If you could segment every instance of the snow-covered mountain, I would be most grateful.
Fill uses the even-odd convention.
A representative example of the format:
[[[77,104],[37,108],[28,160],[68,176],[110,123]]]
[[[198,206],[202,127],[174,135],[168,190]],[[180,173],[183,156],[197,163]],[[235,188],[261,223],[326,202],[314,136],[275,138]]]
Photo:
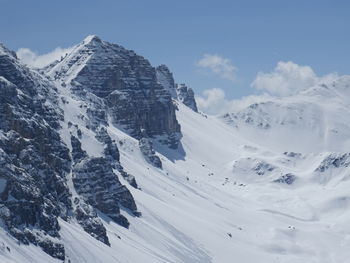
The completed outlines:
[[[300,152],[341,151],[348,151],[350,144],[350,125],[347,120],[350,113],[350,76],[341,76],[320,84],[311,87],[292,96],[280,98],[269,98],[250,105],[233,113],[228,113],[221,117],[225,122],[236,128],[237,131],[251,141],[265,146],[271,149],[282,151],[287,149]]]
[[[350,230],[348,226],[350,199],[348,192],[350,174],[349,131],[350,77],[344,76],[286,98],[271,98],[219,117],[208,116],[198,111],[192,90],[183,84],[176,84],[170,71],[165,65],[154,67],[144,58],[118,45],[109,43],[90,35],[63,58],[42,69],[30,69],[17,60],[16,54],[0,45],[0,262],[199,262],[349,262]]]

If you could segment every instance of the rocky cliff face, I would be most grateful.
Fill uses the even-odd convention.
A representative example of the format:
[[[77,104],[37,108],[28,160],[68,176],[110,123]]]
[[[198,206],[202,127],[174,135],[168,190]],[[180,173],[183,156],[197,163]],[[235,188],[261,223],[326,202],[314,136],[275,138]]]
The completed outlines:
[[[159,83],[167,90],[168,90],[171,95],[172,98],[181,102],[191,109],[196,112],[198,112],[198,110],[196,102],[194,97],[194,93],[192,89],[187,87],[185,84],[176,84],[174,80],[173,75],[170,71],[166,65],[161,65],[156,68],[156,74],[158,82]]]
[[[64,246],[60,242],[59,226],[57,218],[60,217],[67,220],[68,212],[71,208],[70,192],[67,186],[66,176],[70,169],[70,157],[68,148],[61,140],[56,130],[60,128],[60,121],[63,117],[62,112],[57,109],[58,101],[54,86],[42,77],[19,64],[15,55],[4,47],[0,46],[0,164],[0,177],[2,184],[0,191],[0,217],[9,232],[21,242],[25,244],[32,243],[42,247],[44,251],[57,258],[64,259],[65,255]]]
[[[92,95],[96,96],[99,101],[99,105],[90,105],[91,114],[99,118],[101,122],[107,123],[107,115],[110,116],[114,124],[123,128],[136,138],[141,138],[141,131],[151,138],[158,135],[171,136],[174,134],[180,134],[180,126],[176,120],[175,109],[169,91],[157,82],[156,70],[150,64],[147,60],[140,56],[136,55],[133,51],[125,49],[118,45],[109,43],[101,40],[95,36],[90,36],[84,40],[81,44],[77,45],[71,54],[66,57],[60,62],[52,66],[47,69],[48,74],[54,79],[69,86],[75,95],[85,98]]]
[[[194,93],[192,89],[187,87],[185,84],[177,84],[176,87],[177,95],[179,100],[184,104],[193,110],[193,111],[198,112],[198,110],[196,102],[194,97]]]
[[[161,65],[156,68],[156,75],[158,83],[162,85],[165,89],[169,91],[170,94],[173,99],[177,99],[177,93],[173,76],[169,69],[166,65]]]

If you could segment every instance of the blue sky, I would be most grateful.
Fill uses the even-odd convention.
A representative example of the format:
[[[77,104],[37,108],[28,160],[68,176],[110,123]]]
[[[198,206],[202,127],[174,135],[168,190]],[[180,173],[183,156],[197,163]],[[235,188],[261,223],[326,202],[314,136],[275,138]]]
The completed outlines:
[[[230,1],[220,0],[212,1],[128,0],[99,0],[94,1],[70,0],[51,1],[45,0],[0,0],[1,15],[0,20],[0,41],[13,50],[26,47],[40,54],[49,52],[57,47],[69,47],[79,42],[89,34],[95,34],[108,41],[120,44],[149,59],[153,65],[166,64],[173,72],[177,82],[185,82],[199,94],[208,89],[219,88],[225,91],[227,98],[238,98],[257,92],[251,85],[259,71],[271,72],[279,61],[292,61],[300,65],[308,65],[319,75],[335,72],[347,75],[350,71],[349,49],[350,45],[350,1],[333,0],[305,1],[268,0],[262,1]],[[206,53],[211,58],[220,57],[219,68],[211,67],[209,61],[198,64]]]

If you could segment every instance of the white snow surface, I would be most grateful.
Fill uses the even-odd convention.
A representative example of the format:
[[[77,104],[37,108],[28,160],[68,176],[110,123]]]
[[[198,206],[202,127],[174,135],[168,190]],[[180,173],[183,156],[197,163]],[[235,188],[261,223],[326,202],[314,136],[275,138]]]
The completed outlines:
[[[292,97],[278,99],[233,113],[237,116],[251,116],[254,123],[270,124],[269,130],[245,123],[244,117],[231,120],[198,114],[179,102],[177,114],[183,135],[181,149],[171,150],[155,143],[155,148],[163,163],[163,169],[157,169],[145,161],[140,151],[136,140],[112,125],[108,126],[108,132],[119,144],[121,163],[127,172],[135,176],[140,189],[131,188],[120,176],[121,181],[128,187],[135,199],[142,217],[134,217],[123,211],[130,222],[130,229],[125,229],[104,217],[104,224],[107,229],[111,248],[89,236],[76,222],[60,221],[62,241],[66,250],[66,262],[79,263],[136,263],[140,262],[199,263],[265,262],[302,263],[308,262],[343,263],[349,262],[350,254],[350,217],[349,170],[346,165],[328,165],[322,173],[317,169],[328,158],[342,155],[350,145],[350,112],[347,85],[350,81],[340,79],[337,85],[325,88],[317,87]],[[44,253],[41,249],[32,245],[20,245],[0,227],[0,262],[61,262]],[[80,123],[77,115],[84,114],[78,103],[71,98],[68,91],[61,87],[58,91],[70,102],[64,106],[66,122]],[[82,146],[90,154],[101,155],[102,145],[84,128]],[[292,185],[272,182],[286,174],[293,174],[297,178]],[[61,135],[69,146],[69,132],[65,122]]]

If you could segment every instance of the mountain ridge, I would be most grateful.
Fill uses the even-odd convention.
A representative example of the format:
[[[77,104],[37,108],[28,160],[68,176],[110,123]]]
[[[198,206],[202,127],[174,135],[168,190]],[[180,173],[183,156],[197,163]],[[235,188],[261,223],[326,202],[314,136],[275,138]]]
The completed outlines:
[[[0,260],[6,262],[205,262],[310,262],[347,262],[349,203],[348,191],[350,159],[346,142],[348,127],[348,77],[341,77],[333,83],[311,88],[298,95],[256,103],[219,118],[198,112],[193,93],[186,85],[176,85],[171,72],[165,65],[154,67],[142,57],[117,45],[106,42],[95,36],[89,36],[63,58],[42,69],[29,69],[18,61],[14,53],[0,47]],[[324,141],[326,130],[335,129],[339,132]],[[331,117],[327,123],[323,117],[326,113]],[[304,141],[292,141],[293,136]],[[334,95],[334,100],[324,100]]]

